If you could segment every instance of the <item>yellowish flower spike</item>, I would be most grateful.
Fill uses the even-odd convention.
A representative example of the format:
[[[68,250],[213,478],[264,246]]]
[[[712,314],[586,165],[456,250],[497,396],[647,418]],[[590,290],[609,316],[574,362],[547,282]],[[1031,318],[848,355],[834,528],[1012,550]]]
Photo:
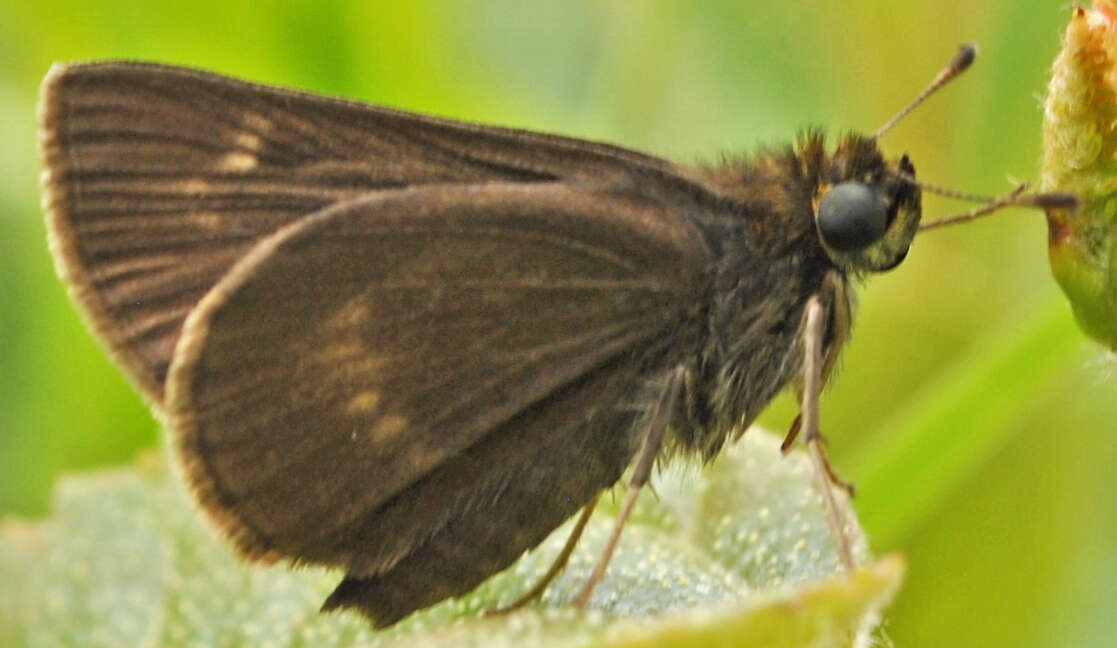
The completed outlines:
[[[1093,9],[1076,8],[1066,31],[1063,46],[1055,61],[1045,103],[1043,134],[1044,157],[1041,176],[1042,190],[1077,193],[1079,209],[1048,209],[1049,255],[1053,275],[1069,299],[1078,323],[1087,334],[1117,351],[1117,0],[1097,0]]]

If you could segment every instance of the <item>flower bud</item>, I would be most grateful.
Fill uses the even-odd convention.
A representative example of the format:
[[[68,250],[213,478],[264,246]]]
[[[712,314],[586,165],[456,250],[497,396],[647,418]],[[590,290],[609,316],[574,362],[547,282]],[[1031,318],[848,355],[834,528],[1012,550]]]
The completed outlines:
[[[1097,0],[1093,9],[1075,8],[1054,66],[1044,106],[1042,190],[1076,193],[1080,201],[1078,209],[1047,209],[1049,232],[1049,255],[1052,273],[1070,301],[1076,320],[1087,334],[1117,351],[1117,0]]]

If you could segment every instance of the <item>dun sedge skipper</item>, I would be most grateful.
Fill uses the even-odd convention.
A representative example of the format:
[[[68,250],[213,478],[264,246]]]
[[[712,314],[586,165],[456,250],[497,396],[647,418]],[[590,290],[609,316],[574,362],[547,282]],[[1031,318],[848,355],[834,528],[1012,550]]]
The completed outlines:
[[[839,484],[819,445],[817,398],[850,331],[852,282],[864,275],[892,269],[903,260],[920,226],[922,189],[908,156],[886,161],[874,135],[847,134],[828,150],[821,132],[807,132],[793,145],[712,167],[689,167],[606,144],[441,119],[249,83],[191,69],[132,62],[56,65],[43,82],[40,138],[50,242],[60,272],[96,334],[169,427],[184,474],[202,507],[246,558],[337,566],[347,573],[323,608],[357,608],[379,627],[473,587],[508,565],[580,509],[586,520],[598,496],[634,465],[629,491],[611,541],[575,603],[584,604],[608,562],[633,503],[658,457],[671,450],[711,459],[789,384],[801,394],[802,408],[784,447],[802,430],[819,474],[843,560],[852,565],[829,483]],[[1017,204],[1067,204],[1069,197],[1016,192],[981,209]],[[913,106],[970,64],[975,50],[967,46]]]

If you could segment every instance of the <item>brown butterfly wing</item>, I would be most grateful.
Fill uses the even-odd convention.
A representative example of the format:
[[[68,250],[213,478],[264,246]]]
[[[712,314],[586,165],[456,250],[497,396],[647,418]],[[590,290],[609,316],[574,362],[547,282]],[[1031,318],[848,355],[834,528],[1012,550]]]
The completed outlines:
[[[356,547],[377,547],[396,529],[421,533],[421,541],[400,549],[408,551],[393,563],[373,563],[357,552],[345,578],[322,606],[324,610],[347,607],[362,611],[378,628],[390,625],[412,612],[470,591],[487,578],[513,563],[523,552],[544,540],[560,523],[578,511],[595,494],[617,482],[635,454],[641,437],[642,406],[649,396],[640,379],[651,381],[638,362],[648,345],[637,343],[627,353],[613,358],[546,398],[527,407],[522,414],[493,430],[473,446],[452,457],[359,522],[332,537],[322,548],[340,554]]]
[[[656,369],[674,362],[663,348],[664,336],[704,325],[694,306],[704,288],[709,253],[686,217],[645,199],[557,184],[494,184],[385,191],[323,210],[262,240],[209,292],[187,319],[168,379],[167,409],[186,474],[204,506],[245,554],[259,558],[286,558],[345,567],[359,586],[336,593],[330,605],[357,605],[380,622],[471,587],[535,544],[597,491],[615,481],[635,450],[634,401]],[[376,611],[363,594],[380,583],[398,598]],[[418,579],[405,573],[415,564],[426,564]]]
[[[140,63],[113,62],[55,66],[44,80],[40,105],[44,195],[53,252],[59,269],[98,335],[153,405],[162,404],[165,376],[184,318],[207,291],[261,238],[312,212],[378,189],[440,183],[472,183],[563,179],[624,186],[641,176],[673,173],[669,163],[612,146],[513,130],[471,125],[244,82],[195,70]]]

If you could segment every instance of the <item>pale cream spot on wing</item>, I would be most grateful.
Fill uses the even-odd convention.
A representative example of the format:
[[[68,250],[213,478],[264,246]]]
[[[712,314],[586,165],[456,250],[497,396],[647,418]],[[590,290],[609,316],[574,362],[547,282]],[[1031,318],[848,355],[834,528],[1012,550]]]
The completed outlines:
[[[369,414],[375,411],[382,397],[379,392],[369,390],[359,393],[351,398],[346,407],[347,413],[353,416]]]
[[[220,229],[223,225],[222,219],[218,214],[211,212],[193,212],[190,217],[198,227],[208,229]]]
[[[325,374],[323,379],[350,387],[369,384],[371,382],[378,382],[375,377],[388,363],[387,358],[372,354],[361,341],[342,340],[330,343],[314,352],[313,361]]]
[[[323,364],[331,364],[345,361],[347,362],[368,352],[366,347],[358,341],[338,341],[326,345],[320,348],[315,354],[316,359]]]
[[[169,189],[173,190],[177,190],[187,194],[199,194],[208,192],[210,188],[209,183],[201,179],[195,178],[191,178],[184,181],[172,183]]]
[[[346,404],[346,410],[352,417],[372,412],[380,404],[381,393],[375,389],[375,385],[382,385],[386,380],[384,373],[390,370],[393,359],[371,348],[362,337],[364,325],[371,319],[370,306],[363,299],[352,299],[333,309],[317,327],[314,339],[320,341],[320,346],[311,350],[309,358],[322,380],[352,394],[357,394]]]
[[[359,327],[368,321],[370,317],[370,310],[367,301],[361,298],[357,298],[349,301],[345,304],[335,310],[334,314],[326,321],[326,326],[332,329],[347,329]]]
[[[244,171],[254,168],[258,165],[258,161],[255,155],[241,151],[234,151],[223,156],[219,161],[217,166],[220,170],[229,171]]]
[[[244,124],[253,130],[263,133],[268,133],[273,129],[274,123],[269,119],[261,115],[254,113],[244,113],[243,118]]]
[[[374,443],[384,443],[392,440],[398,437],[407,427],[407,420],[401,416],[395,415],[387,415],[377,420],[369,432],[369,436]]]
[[[259,151],[261,147],[261,141],[260,137],[252,133],[246,132],[240,132],[235,136],[234,140],[239,147],[251,151]]]
[[[414,471],[423,471],[431,465],[432,461],[432,450],[424,445],[416,444],[412,444],[405,452],[399,461],[401,466],[405,466]]]

